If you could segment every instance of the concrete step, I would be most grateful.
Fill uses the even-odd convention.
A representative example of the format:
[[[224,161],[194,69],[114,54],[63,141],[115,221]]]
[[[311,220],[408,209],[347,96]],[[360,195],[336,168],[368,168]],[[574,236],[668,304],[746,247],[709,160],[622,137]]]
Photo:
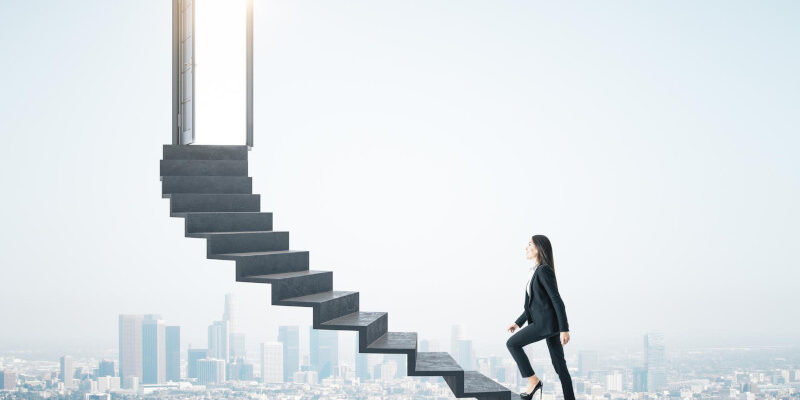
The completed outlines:
[[[320,293],[308,295],[285,299],[278,302],[272,302],[276,305],[297,306],[313,307],[313,326],[318,329],[321,323],[358,311],[359,307],[359,293],[352,291],[329,291]]]
[[[359,347],[364,350],[368,345],[373,342],[386,333],[388,329],[388,313],[384,312],[370,312],[358,311],[321,323],[319,329],[351,330],[359,332]],[[363,350],[358,351],[365,352]]]
[[[477,371],[464,371],[463,393],[458,397],[474,397],[483,400],[511,400],[512,393],[509,389]],[[451,385],[451,390],[456,391]]]
[[[367,352],[403,354],[411,354],[416,352],[417,348],[417,332],[387,332],[369,344],[367,348]]]
[[[219,232],[269,231],[272,231],[272,225],[273,217],[271,212],[207,212],[205,213],[193,213],[186,215],[185,224],[185,235],[188,237],[205,237],[204,234]]]
[[[333,271],[307,270],[298,271],[274,274],[258,275],[246,276],[237,278],[237,281],[245,282],[268,283],[272,284],[271,293],[272,298],[270,302],[275,303],[283,299],[331,291],[333,290]]]
[[[265,232],[224,232],[206,233],[202,234],[207,238],[207,257],[217,254],[236,253],[289,250],[289,232],[285,231],[267,231]]]
[[[448,352],[416,352],[417,356],[415,362],[413,371],[409,371],[409,375],[418,376],[454,376],[459,377],[463,380],[464,371],[456,362]]]
[[[248,164],[247,160],[160,160],[160,177],[169,176],[248,176]]]
[[[247,146],[233,145],[163,145],[163,160],[247,160],[248,151]]]
[[[288,250],[215,254],[207,257],[211,259],[232,260],[236,261],[236,274],[237,280],[250,276],[309,270],[309,251],[295,250],[286,249]]]
[[[171,216],[178,217],[184,217],[187,213],[194,212],[260,212],[260,195],[256,194],[185,194],[177,193],[170,196],[170,208]]]
[[[174,194],[183,193],[208,194],[252,194],[252,178],[245,176],[164,176],[162,180],[162,197],[169,197]]]

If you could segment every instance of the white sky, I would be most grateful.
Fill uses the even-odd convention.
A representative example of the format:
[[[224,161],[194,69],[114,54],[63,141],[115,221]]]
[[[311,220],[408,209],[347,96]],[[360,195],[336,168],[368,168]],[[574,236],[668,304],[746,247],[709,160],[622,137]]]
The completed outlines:
[[[360,290],[363,311],[389,311],[391,331],[416,331],[447,346],[451,324],[461,324],[480,352],[505,354],[506,328],[521,312],[528,263],[522,250],[531,234],[546,233],[553,241],[559,285],[568,313],[573,339],[568,350],[626,348],[638,350],[645,331],[664,330],[668,346],[748,345],[798,343],[800,321],[792,315],[800,300],[798,263],[800,110],[800,4],[791,1],[549,2],[489,1],[256,1],[255,74],[255,143],[249,167],[264,210],[275,212],[275,229],[291,231],[291,248],[311,250],[312,269],[333,269],[336,290]],[[0,2],[0,132],[3,138],[0,255],[1,349],[115,349],[118,313],[161,313],[168,322],[183,326],[183,343],[204,346],[207,324],[221,316],[225,291],[240,295],[241,323],[251,348],[276,337],[278,324],[310,325],[311,309],[268,306],[269,286],[233,283],[233,263],[206,259],[204,241],[184,238],[182,220],[168,218],[168,201],[160,198],[159,163],[162,144],[170,142],[170,1],[28,1]]]

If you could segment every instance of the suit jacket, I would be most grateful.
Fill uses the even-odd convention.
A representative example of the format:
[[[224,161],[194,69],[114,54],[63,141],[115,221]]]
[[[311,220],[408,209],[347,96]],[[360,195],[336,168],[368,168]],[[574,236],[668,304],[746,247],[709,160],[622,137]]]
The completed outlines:
[[[520,328],[526,321],[535,327],[534,331],[544,336],[551,333],[566,332],[569,330],[565,307],[558,291],[554,269],[549,264],[540,264],[535,271],[530,283],[531,297],[526,291],[525,298],[524,311],[515,322]]]

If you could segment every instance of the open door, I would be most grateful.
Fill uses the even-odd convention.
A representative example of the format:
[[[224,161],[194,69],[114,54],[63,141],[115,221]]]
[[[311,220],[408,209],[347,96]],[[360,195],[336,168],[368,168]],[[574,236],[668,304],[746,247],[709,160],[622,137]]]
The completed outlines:
[[[194,41],[195,9],[193,0],[173,0],[173,104],[172,108],[173,114],[173,144],[190,144],[195,141],[194,104],[193,98],[195,90],[194,71]]]

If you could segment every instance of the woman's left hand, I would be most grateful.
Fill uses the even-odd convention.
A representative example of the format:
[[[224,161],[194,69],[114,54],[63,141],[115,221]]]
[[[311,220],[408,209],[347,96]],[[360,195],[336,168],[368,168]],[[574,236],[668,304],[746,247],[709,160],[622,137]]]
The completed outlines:
[[[560,339],[562,346],[566,345],[569,341],[570,340],[570,336],[569,332],[561,332],[560,335]]]

